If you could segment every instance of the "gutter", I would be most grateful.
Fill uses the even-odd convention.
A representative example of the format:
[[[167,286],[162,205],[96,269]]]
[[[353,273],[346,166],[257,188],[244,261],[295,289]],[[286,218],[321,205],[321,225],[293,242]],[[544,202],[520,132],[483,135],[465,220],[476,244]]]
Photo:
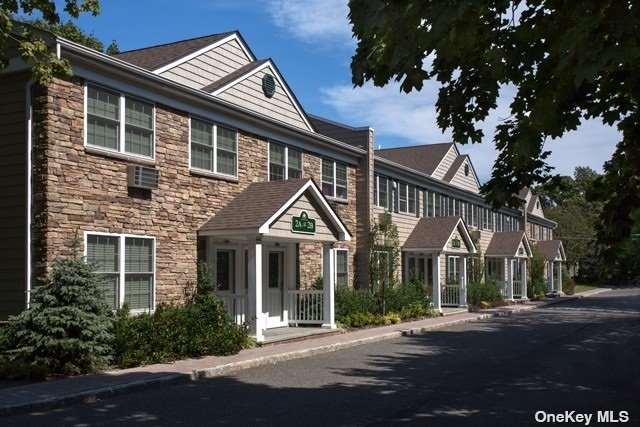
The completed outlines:
[[[33,166],[32,161],[33,139],[33,134],[32,130],[33,126],[32,90],[35,83],[34,79],[30,79],[27,83],[25,88],[26,94],[26,119],[27,127],[26,131],[27,139],[26,144],[27,148],[26,169],[26,182],[27,186],[26,191],[26,250],[26,294],[25,298],[26,308],[29,308],[31,297],[32,271],[31,231],[32,225],[32,176]]]

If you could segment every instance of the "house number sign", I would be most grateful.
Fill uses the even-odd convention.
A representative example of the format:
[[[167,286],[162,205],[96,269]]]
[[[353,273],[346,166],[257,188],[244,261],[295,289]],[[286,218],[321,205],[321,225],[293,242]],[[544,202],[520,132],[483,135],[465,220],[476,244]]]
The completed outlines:
[[[458,237],[454,237],[456,238],[453,238],[451,244],[452,248],[460,248],[461,246],[461,242],[459,238]]]
[[[292,219],[291,228],[292,232],[297,233],[311,234],[315,234],[316,230],[316,220],[308,217],[307,211],[301,211],[300,216],[293,216]]]

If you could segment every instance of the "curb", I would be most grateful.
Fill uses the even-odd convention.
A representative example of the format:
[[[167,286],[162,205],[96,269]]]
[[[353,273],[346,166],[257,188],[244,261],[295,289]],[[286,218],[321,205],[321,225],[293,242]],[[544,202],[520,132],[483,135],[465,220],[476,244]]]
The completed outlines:
[[[236,362],[209,368],[198,369],[191,372],[169,374],[128,383],[64,395],[46,398],[31,402],[0,407],[0,416],[9,416],[73,404],[81,402],[91,402],[101,399],[161,386],[170,385],[225,375],[246,369],[274,364],[281,362],[309,357],[404,336],[416,335],[453,325],[506,316],[516,313],[534,310],[538,308],[583,298],[606,291],[611,289],[604,288],[575,295],[549,300],[537,305],[525,306],[515,306],[514,308],[500,309],[490,312],[471,313],[469,317],[462,313],[464,317],[441,322],[436,324],[384,333],[371,337],[356,339],[340,343],[324,345]]]

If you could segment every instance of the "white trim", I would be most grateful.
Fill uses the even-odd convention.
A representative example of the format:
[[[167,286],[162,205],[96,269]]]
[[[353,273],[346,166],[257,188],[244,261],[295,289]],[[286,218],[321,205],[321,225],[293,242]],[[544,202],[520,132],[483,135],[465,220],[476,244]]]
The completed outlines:
[[[242,50],[250,61],[255,61],[255,58],[250,53],[238,36],[236,32],[214,43],[207,45],[202,48],[168,64],[156,69],[152,70],[153,73],[157,75],[176,67],[194,58],[203,54],[228,42],[234,39],[237,40]]]
[[[157,134],[156,127],[156,103],[144,98],[129,94],[123,91],[113,89],[85,80],[83,86],[84,107],[83,118],[83,145],[85,149],[96,150],[106,155],[115,154],[130,157],[134,160],[139,159],[147,161],[155,161],[156,143],[156,138]],[[87,122],[88,116],[88,90],[89,86],[119,95],[118,106],[119,111],[118,124],[118,148],[114,149],[88,144],[88,126]],[[126,102],[127,99],[137,100],[144,103],[152,105],[152,137],[150,150],[151,156],[146,156],[125,151],[126,117],[125,118]]]
[[[258,233],[265,235],[269,233],[270,226],[274,222],[296,202],[307,189],[311,188],[317,202],[321,204],[332,223],[338,230],[339,239],[345,241],[351,241],[351,236],[333,210],[328,204],[324,196],[311,179],[310,179],[286,202],[258,229]]]
[[[27,83],[25,88],[26,94],[26,119],[27,127],[26,132],[27,138],[26,169],[26,231],[26,266],[25,305],[29,309],[31,297],[32,267],[31,233],[32,221],[32,205],[33,199],[32,195],[33,187],[32,179],[33,161],[32,157],[33,143],[33,116],[32,93],[32,89],[35,83],[35,79],[30,79]]]
[[[337,287],[338,272],[337,253],[341,251],[346,253],[346,269],[347,281],[346,285],[348,288],[349,284],[349,277],[350,279],[349,270],[349,249],[347,248],[332,248],[331,250],[333,254],[332,255],[334,258],[334,282]],[[324,263],[324,258],[323,261]]]
[[[268,67],[300,116],[300,117],[310,131],[314,131],[313,127],[308,120],[303,110],[289,90],[288,90],[283,78],[280,76],[271,60],[267,60],[266,62],[215,90],[210,94],[216,97],[228,89],[242,81],[247,79]]]
[[[451,150],[451,146],[449,149],[441,159],[437,166],[434,168],[432,173],[430,176],[435,179],[436,179],[441,182],[446,183],[442,178],[436,178],[435,175],[444,160],[447,156]],[[460,154],[455,143],[452,143],[452,147],[455,148],[456,153],[459,157]],[[445,176],[448,171],[448,170],[444,172],[443,177]],[[447,183],[451,186],[453,184]]]
[[[125,242],[126,238],[135,238],[152,240],[153,242],[152,288],[150,292],[150,309],[131,309],[131,313],[142,313],[153,312],[156,307],[157,275],[156,267],[157,263],[157,241],[155,236],[143,235],[111,233],[107,232],[87,231],[83,231],[83,242],[84,246],[83,253],[83,257],[86,261],[87,255],[87,241],[88,235],[118,237],[118,245],[119,289],[117,290],[118,308],[122,307],[124,302],[125,290],[125,278],[126,274],[125,267]]]
[[[462,225],[462,232],[460,233],[465,240],[467,245],[469,249],[468,253],[471,254],[478,252],[474,244],[462,219],[463,218],[459,218],[457,223],[446,242],[445,241],[445,246],[440,250],[447,251],[447,246],[449,242],[450,242],[455,231],[459,230],[461,223]]]
[[[212,174],[219,177],[236,179],[238,178],[239,158],[239,130],[235,127],[217,123],[217,122],[202,118],[198,116],[189,115],[188,124],[188,160],[189,170],[193,172],[200,173]],[[191,125],[193,118],[212,126],[212,169],[210,170],[192,166],[191,159],[192,140]],[[235,156],[235,173],[234,175],[222,173],[217,170],[217,160],[218,138],[217,132],[218,126],[235,132],[235,143],[236,147]]]

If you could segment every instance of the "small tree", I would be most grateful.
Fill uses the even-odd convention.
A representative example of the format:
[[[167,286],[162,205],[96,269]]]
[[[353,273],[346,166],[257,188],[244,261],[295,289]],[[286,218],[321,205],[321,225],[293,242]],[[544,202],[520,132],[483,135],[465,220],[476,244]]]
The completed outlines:
[[[473,242],[476,247],[477,247],[477,251],[469,256],[468,276],[468,280],[469,284],[478,284],[482,282],[484,278],[485,268],[484,261],[484,257],[478,239],[472,236]]]
[[[13,348],[5,351],[6,361],[27,376],[42,376],[48,374],[74,375],[100,371],[108,365],[110,359],[113,323],[113,316],[99,287],[99,280],[95,274],[93,266],[87,264],[76,254],[72,258],[54,261],[51,272],[46,280],[32,291],[31,307],[10,320],[12,336],[7,339]]]
[[[385,213],[380,215],[378,221],[374,221],[369,234],[370,259],[372,260],[370,267],[370,272],[371,290],[377,290],[380,294],[383,314],[385,314],[386,295],[387,287],[393,284],[400,260],[400,247],[397,226],[393,223],[392,218],[390,213]]]
[[[544,257],[538,248],[534,246],[531,260],[528,264],[528,269],[529,277],[527,289],[528,298],[539,298],[544,297],[546,288],[545,279],[544,281],[545,262]]]

